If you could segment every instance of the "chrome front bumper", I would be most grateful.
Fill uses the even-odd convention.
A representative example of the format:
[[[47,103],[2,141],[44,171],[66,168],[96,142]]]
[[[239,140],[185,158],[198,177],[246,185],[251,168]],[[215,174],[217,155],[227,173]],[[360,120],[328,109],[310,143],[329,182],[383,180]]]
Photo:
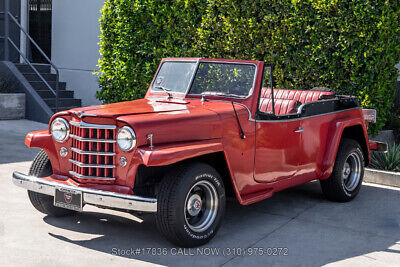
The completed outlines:
[[[128,210],[150,212],[157,212],[157,199],[151,198],[144,198],[139,196],[117,193],[106,191],[67,185],[23,174],[19,172],[13,172],[13,183],[18,186],[28,190],[52,196],[55,196],[55,188],[67,189],[82,192],[83,204],[98,205],[98,206]]]

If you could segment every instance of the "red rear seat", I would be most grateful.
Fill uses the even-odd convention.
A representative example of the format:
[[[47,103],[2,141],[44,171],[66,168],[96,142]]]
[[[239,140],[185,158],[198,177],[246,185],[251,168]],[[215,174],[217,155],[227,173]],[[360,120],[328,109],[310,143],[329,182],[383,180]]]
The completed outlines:
[[[298,90],[278,89],[274,89],[274,98],[277,99],[282,99],[295,100],[301,102],[302,104],[319,100],[321,96],[326,95],[333,95],[333,93],[328,91],[306,91]],[[262,88],[261,97],[264,98],[271,98],[271,89],[267,88]]]
[[[274,99],[275,109],[275,115],[283,115],[292,114],[297,112],[297,108],[302,104],[299,101],[283,99]],[[260,100],[260,111],[263,112],[272,113],[272,99],[268,98],[263,98],[261,99]]]

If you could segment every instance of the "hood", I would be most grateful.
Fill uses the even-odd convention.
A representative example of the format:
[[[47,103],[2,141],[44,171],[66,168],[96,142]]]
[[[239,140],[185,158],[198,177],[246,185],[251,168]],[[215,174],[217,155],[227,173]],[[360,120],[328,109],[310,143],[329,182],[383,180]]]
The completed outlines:
[[[143,99],[112,104],[73,109],[67,112],[77,114],[82,113],[86,121],[90,121],[95,118],[93,116],[106,118],[105,117],[116,119],[120,125],[124,124],[130,126],[135,132],[137,137],[138,147],[144,145],[148,145],[147,135],[153,134],[153,144],[163,144],[177,142],[204,140],[214,139],[222,137],[222,129],[220,116],[217,112],[200,104],[200,100],[192,100],[174,99],[168,100],[162,98],[160,99]]]
[[[166,112],[179,111],[186,110],[189,102],[177,99],[178,100],[154,99],[139,99],[141,100],[130,101],[104,105],[92,106],[82,108],[78,108],[69,110],[70,113],[76,113],[81,112],[89,115],[95,115],[101,117],[109,117],[116,118],[120,116],[129,115],[148,114],[162,112]]]

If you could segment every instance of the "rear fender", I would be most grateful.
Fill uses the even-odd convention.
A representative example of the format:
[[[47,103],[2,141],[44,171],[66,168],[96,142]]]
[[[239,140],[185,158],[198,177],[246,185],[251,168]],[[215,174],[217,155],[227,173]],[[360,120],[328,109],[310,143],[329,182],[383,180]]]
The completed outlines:
[[[366,159],[366,165],[368,165],[370,152],[368,142],[368,135],[367,130],[364,123],[358,118],[354,119],[351,119],[343,121],[338,121],[332,123],[330,131],[331,133],[327,140],[331,143],[328,143],[322,166],[322,174],[320,179],[325,179],[329,178],[333,170],[334,165],[339,147],[341,139],[342,139],[343,133],[346,128],[354,126],[358,126],[362,127],[363,135],[362,140],[356,140],[362,143],[360,144],[364,150],[364,156],[366,156],[365,161]]]
[[[140,148],[139,147],[138,152],[142,159],[143,164],[146,166],[163,166],[172,164],[188,159],[193,158],[207,154],[223,151],[223,147],[220,139],[213,139],[211,140],[199,141],[170,144],[157,146],[152,149],[150,147]]]

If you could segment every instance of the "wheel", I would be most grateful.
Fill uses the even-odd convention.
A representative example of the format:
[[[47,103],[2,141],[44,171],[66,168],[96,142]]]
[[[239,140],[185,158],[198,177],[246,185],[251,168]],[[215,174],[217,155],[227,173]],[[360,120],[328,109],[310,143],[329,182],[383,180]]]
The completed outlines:
[[[328,179],[324,180],[320,180],[322,190],[327,199],[339,202],[346,202],[352,200],[359,192],[362,182],[364,174],[364,157],[359,143],[352,139],[346,139],[346,138],[341,141],[332,173]]]
[[[160,232],[171,242],[176,245],[183,247],[193,247],[203,245],[213,238],[219,227],[225,211],[225,201],[226,201],[224,184],[220,176],[216,170],[207,164],[199,163],[192,163],[194,164],[181,165],[174,171],[166,175],[162,181],[157,194],[158,204],[158,209],[156,217],[157,226]]]
[[[28,195],[31,202],[34,207],[39,211],[43,213],[51,216],[58,217],[70,215],[76,213],[76,211],[66,209],[53,206],[54,201],[54,197],[48,195],[42,194],[28,190]],[[44,177],[52,175],[52,169],[50,161],[45,151],[41,150],[34,159],[29,171],[29,175],[37,177]]]

